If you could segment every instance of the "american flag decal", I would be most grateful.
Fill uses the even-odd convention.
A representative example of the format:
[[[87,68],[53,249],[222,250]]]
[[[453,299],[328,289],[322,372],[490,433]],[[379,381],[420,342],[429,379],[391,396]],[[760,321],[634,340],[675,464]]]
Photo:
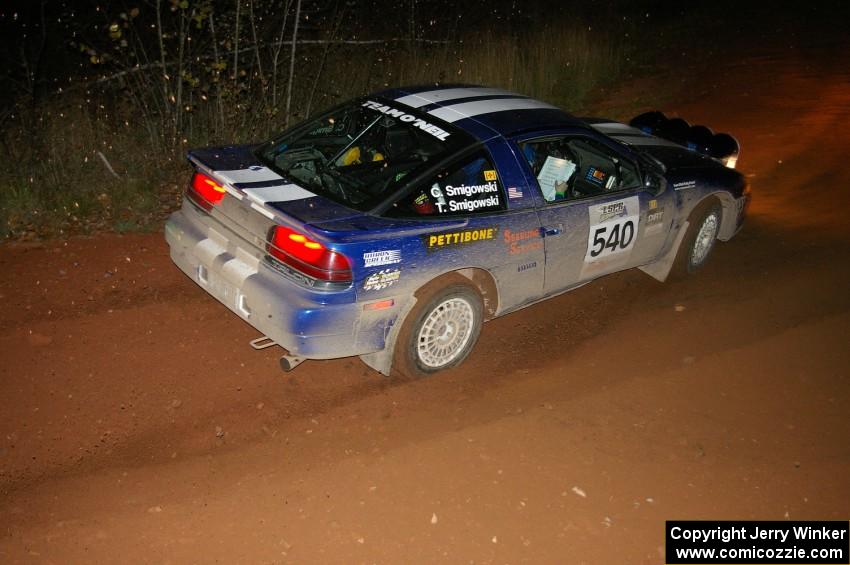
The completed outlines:
[[[512,199],[522,198],[523,194],[523,193],[520,188],[514,187],[509,187],[508,190],[508,196],[511,200]]]

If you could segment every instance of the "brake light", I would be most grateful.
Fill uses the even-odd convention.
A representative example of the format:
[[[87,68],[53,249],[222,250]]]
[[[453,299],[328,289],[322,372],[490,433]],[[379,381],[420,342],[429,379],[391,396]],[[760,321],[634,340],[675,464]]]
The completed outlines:
[[[205,210],[209,211],[222,200],[225,194],[225,188],[220,184],[210,177],[200,172],[194,172],[187,195],[198,205]]]
[[[351,265],[349,260],[342,254],[327,248],[323,245],[292,229],[282,226],[275,226],[271,232],[267,249],[269,256],[285,264],[310,277],[321,281],[334,282],[350,282],[352,278]]]

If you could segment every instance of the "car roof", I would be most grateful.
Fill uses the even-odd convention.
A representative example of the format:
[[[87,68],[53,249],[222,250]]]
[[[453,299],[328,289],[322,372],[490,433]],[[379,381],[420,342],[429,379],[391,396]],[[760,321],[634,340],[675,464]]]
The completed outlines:
[[[502,89],[466,84],[447,84],[438,86],[431,85],[393,88],[376,93],[376,95],[431,115],[464,130],[483,142],[497,136],[507,137],[528,131],[567,127],[589,128],[585,122],[548,103]]]

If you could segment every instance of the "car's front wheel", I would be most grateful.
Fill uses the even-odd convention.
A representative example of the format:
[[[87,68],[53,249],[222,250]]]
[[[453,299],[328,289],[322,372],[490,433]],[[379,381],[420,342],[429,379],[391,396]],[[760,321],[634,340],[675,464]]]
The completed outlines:
[[[711,198],[701,203],[692,213],[689,219],[688,231],[683,240],[676,260],[675,273],[682,276],[695,273],[705,265],[716,243],[722,219],[722,210],[720,204],[715,198]]]
[[[479,337],[483,320],[483,304],[479,293],[469,285],[461,283],[452,283],[427,290],[419,297],[417,304],[407,317],[398,338],[394,358],[394,367],[402,375],[411,378],[426,376],[458,365],[466,359]]]

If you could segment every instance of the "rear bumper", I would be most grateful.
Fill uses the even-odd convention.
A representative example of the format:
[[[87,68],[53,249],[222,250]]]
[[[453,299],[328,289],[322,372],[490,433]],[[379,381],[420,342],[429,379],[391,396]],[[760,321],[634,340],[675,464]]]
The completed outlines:
[[[362,306],[356,302],[353,289],[331,292],[316,291],[299,285],[276,272],[265,262],[261,251],[188,203],[184,203],[183,208],[170,216],[165,225],[165,236],[170,248],[170,255],[175,264],[197,284],[249,324],[294,355],[310,359],[326,359],[365,354],[382,349],[388,324],[381,320],[361,320]],[[368,321],[368,328],[361,327]]]

